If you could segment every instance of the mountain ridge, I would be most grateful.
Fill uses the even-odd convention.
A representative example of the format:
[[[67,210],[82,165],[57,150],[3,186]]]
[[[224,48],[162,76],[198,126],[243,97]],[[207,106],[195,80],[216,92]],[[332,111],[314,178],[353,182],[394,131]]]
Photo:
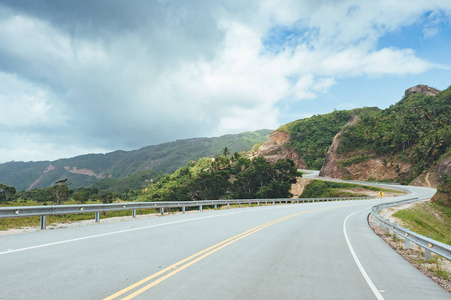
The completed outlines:
[[[152,145],[129,151],[119,150],[103,154],[85,154],[69,158],[64,158],[52,161],[24,162],[8,162],[0,165],[0,182],[9,186],[13,186],[18,190],[27,190],[52,186],[55,181],[67,178],[71,184],[71,188],[88,187],[105,178],[122,179],[142,170],[151,170],[162,173],[171,173],[180,167],[186,165],[189,161],[196,160],[202,157],[220,155],[224,147],[228,147],[230,152],[238,152],[249,150],[256,144],[264,141],[272,130],[264,129],[256,131],[250,131],[238,134],[229,134],[218,137],[208,138],[204,137],[179,140],[156,145]]]

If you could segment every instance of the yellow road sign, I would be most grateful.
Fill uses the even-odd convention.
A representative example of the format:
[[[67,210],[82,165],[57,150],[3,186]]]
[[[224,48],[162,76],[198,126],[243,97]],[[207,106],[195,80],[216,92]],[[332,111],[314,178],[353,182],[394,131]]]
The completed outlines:
[[[381,191],[377,194],[381,197],[385,196],[384,195],[384,193],[385,192]]]

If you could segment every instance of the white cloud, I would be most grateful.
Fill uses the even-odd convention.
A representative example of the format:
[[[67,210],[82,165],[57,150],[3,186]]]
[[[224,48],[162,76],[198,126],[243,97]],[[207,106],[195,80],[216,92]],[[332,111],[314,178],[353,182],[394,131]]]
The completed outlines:
[[[0,106],[2,109],[2,116],[0,119],[0,125],[6,126],[12,129],[17,128],[23,128],[29,126],[51,126],[64,123],[64,118],[59,108],[54,107],[51,100],[52,96],[50,92],[29,82],[21,80],[17,76],[0,72]]]
[[[27,133],[21,134],[14,133],[10,134],[2,133],[0,130],[0,138],[4,141],[5,139],[9,142],[0,144],[0,156],[4,162],[11,161],[30,161],[55,160],[66,157],[70,157],[90,153],[104,153],[108,150],[93,146],[83,147],[72,144],[67,144],[63,146],[56,140],[44,139],[39,135]]]
[[[11,113],[0,121],[0,132],[5,138],[16,139],[14,151],[27,158],[40,157],[51,152],[61,155],[87,149],[99,150],[125,148],[129,149],[179,138],[215,135],[264,128],[277,128],[281,114],[276,105],[315,98],[328,92],[338,79],[356,76],[374,76],[418,74],[437,66],[418,57],[413,49],[378,48],[378,39],[385,34],[415,23],[430,9],[444,8],[448,17],[451,5],[436,1],[322,1],[267,1],[242,2],[183,2],[176,5],[138,5],[131,2],[126,5],[123,17],[89,20],[96,12],[73,11],[70,5],[57,16],[51,11],[21,13],[21,9],[3,15],[0,24],[0,102]],[[17,127],[25,128],[34,134],[32,140],[22,137],[28,143],[19,143],[16,137],[7,133]],[[278,27],[277,51],[265,44],[265,39]],[[435,35],[435,27],[423,29],[425,37]],[[0,162],[5,160],[7,149],[0,147]],[[114,7],[102,7],[115,13]]]

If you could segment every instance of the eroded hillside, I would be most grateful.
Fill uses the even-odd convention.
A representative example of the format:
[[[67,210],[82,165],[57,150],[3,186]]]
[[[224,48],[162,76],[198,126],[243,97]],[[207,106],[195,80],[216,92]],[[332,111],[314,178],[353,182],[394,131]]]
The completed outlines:
[[[324,164],[321,170],[321,175],[337,178],[360,180],[392,181],[407,184],[412,182],[417,185],[430,186],[436,187],[443,172],[447,172],[447,168],[437,167],[450,148],[451,142],[451,88],[440,92],[422,85],[407,89],[404,98],[395,105],[381,111],[367,111],[360,115],[359,120],[351,126],[344,127],[342,131],[335,136],[334,141],[328,153]]]

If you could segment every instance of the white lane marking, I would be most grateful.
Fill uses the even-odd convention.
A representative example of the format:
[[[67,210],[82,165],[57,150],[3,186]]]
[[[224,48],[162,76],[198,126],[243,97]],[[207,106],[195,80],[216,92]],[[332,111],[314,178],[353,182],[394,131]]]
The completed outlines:
[[[240,212],[236,212],[219,215],[202,217],[176,221],[159,224],[157,224],[136,228],[127,229],[123,230],[106,233],[77,238],[50,243],[33,246],[23,248],[15,249],[8,249],[8,251],[0,252],[0,255],[8,254],[18,252],[51,246],[78,241],[107,236],[134,231],[142,230],[152,228],[181,223],[197,220],[205,219],[224,216],[242,213],[244,213],[244,211]]]
[[[260,210],[269,209],[280,208],[287,207],[283,205],[275,207],[262,207],[257,210],[255,209],[236,212],[225,213],[220,215],[207,216],[176,221],[169,222],[160,224],[156,224],[137,228],[134,228],[117,231],[89,236],[77,238],[39,245],[27,247],[16,249],[9,249],[6,251],[0,252],[0,256],[1,255],[9,254],[19,252],[46,247],[62,244],[84,240],[113,235],[118,234],[134,231],[142,230],[152,228],[181,223],[198,220],[220,217],[249,212],[255,212]]]
[[[346,227],[346,225],[348,218],[354,214],[363,210],[367,209],[369,208],[365,208],[365,209],[359,210],[352,213],[347,216],[344,221],[343,226],[344,235],[349,249],[359,269],[367,283],[371,289],[378,300],[383,300],[384,298],[383,297],[370,278],[363,267],[352,246],[347,234]]]

